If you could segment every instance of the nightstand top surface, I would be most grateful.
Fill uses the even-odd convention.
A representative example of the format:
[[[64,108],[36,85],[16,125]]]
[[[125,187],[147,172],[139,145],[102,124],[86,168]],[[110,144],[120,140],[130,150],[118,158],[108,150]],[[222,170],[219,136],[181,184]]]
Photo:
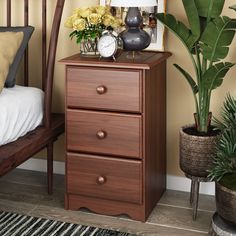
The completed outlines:
[[[157,64],[158,64],[165,60],[172,55],[171,54],[170,52],[163,52],[147,51],[143,51],[140,53],[142,54],[137,57],[133,58],[127,57],[127,52],[123,51],[122,51],[116,59],[116,61],[113,61],[113,59],[96,58],[88,57],[81,57],[80,54],[76,54],[58,61],[67,65],[75,65],[86,66],[101,67],[122,68],[130,68],[134,69],[138,68],[149,69]]]

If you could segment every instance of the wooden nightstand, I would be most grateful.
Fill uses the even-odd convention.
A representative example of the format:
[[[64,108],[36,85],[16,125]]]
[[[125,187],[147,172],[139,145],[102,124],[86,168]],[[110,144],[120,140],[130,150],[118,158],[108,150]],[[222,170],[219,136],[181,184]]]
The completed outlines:
[[[61,60],[66,66],[66,183],[65,208],[74,210],[84,207],[98,213],[111,215],[126,214],[134,219],[145,221],[166,188],[166,60],[171,53],[143,52],[141,57],[137,59],[127,59],[124,52],[118,57],[116,62],[91,58],[85,58],[75,55]]]

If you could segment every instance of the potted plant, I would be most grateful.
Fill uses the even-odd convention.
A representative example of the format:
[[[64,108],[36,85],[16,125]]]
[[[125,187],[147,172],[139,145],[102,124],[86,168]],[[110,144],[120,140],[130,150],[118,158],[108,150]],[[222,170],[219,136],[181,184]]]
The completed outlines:
[[[216,205],[218,214],[224,219],[228,222],[236,223],[236,99],[229,95],[228,95],[224,103],[221,116],[222,121],[216,120],[216,124],[217,128],[221,130],[221,134],[218,142],[217,149],[217,155],[214,161],[214,164],[210,172],[209,176],[211,179],[216,181]]]
[[[225,76],[229,70],[234,64],[230,62],[223,62],[228,54],[230,45],[235,35],[235,26],[232,19],[227,16],[220,16],[224,5],[225,0],[182,0],[183,4],[189,24],[189,28],[183,23],[179,21],[171,14],[159,13],[156,16],[158,20],[178,37],[185,47],[189,55],[190,60],[194,68],[194,76],[190,75],[187,71],[177,64],[173,64],[180,72],[186,80],[190,87],[194,98],[196,112],[194,115],[195,121],[195,125],[180,128],[180,166],[183,171],[190,176],[203,177],[207,177],[208,173],[207,170],[211,168],[213,159],[215,156],[215,143],[217,139],[218,132],[213,129],[211,125],[211,116],[210,107],[212,91],[221,85]]]

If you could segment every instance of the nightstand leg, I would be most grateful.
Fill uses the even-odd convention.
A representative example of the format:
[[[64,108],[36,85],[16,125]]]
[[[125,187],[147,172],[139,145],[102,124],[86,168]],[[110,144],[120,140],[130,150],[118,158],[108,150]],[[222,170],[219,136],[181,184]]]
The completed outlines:
[[[193,220],[196,220],[198,206],[199,194],[199,181],[197,180],[193,180],[194,182],[194,187],[193,202]]]

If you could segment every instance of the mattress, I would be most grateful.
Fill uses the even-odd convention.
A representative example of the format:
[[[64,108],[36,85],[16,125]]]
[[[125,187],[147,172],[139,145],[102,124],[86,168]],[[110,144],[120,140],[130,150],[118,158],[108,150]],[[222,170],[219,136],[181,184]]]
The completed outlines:
[[[28,132],[34,129],[38,126],[42,124],[43,116],[43,105],[44,95],[43,91],[37,88],[31,87],[16,86],[12,88],[4,88],[0,94],[0,145],[6,144],[16,140],[20,137],[24,135]]]

